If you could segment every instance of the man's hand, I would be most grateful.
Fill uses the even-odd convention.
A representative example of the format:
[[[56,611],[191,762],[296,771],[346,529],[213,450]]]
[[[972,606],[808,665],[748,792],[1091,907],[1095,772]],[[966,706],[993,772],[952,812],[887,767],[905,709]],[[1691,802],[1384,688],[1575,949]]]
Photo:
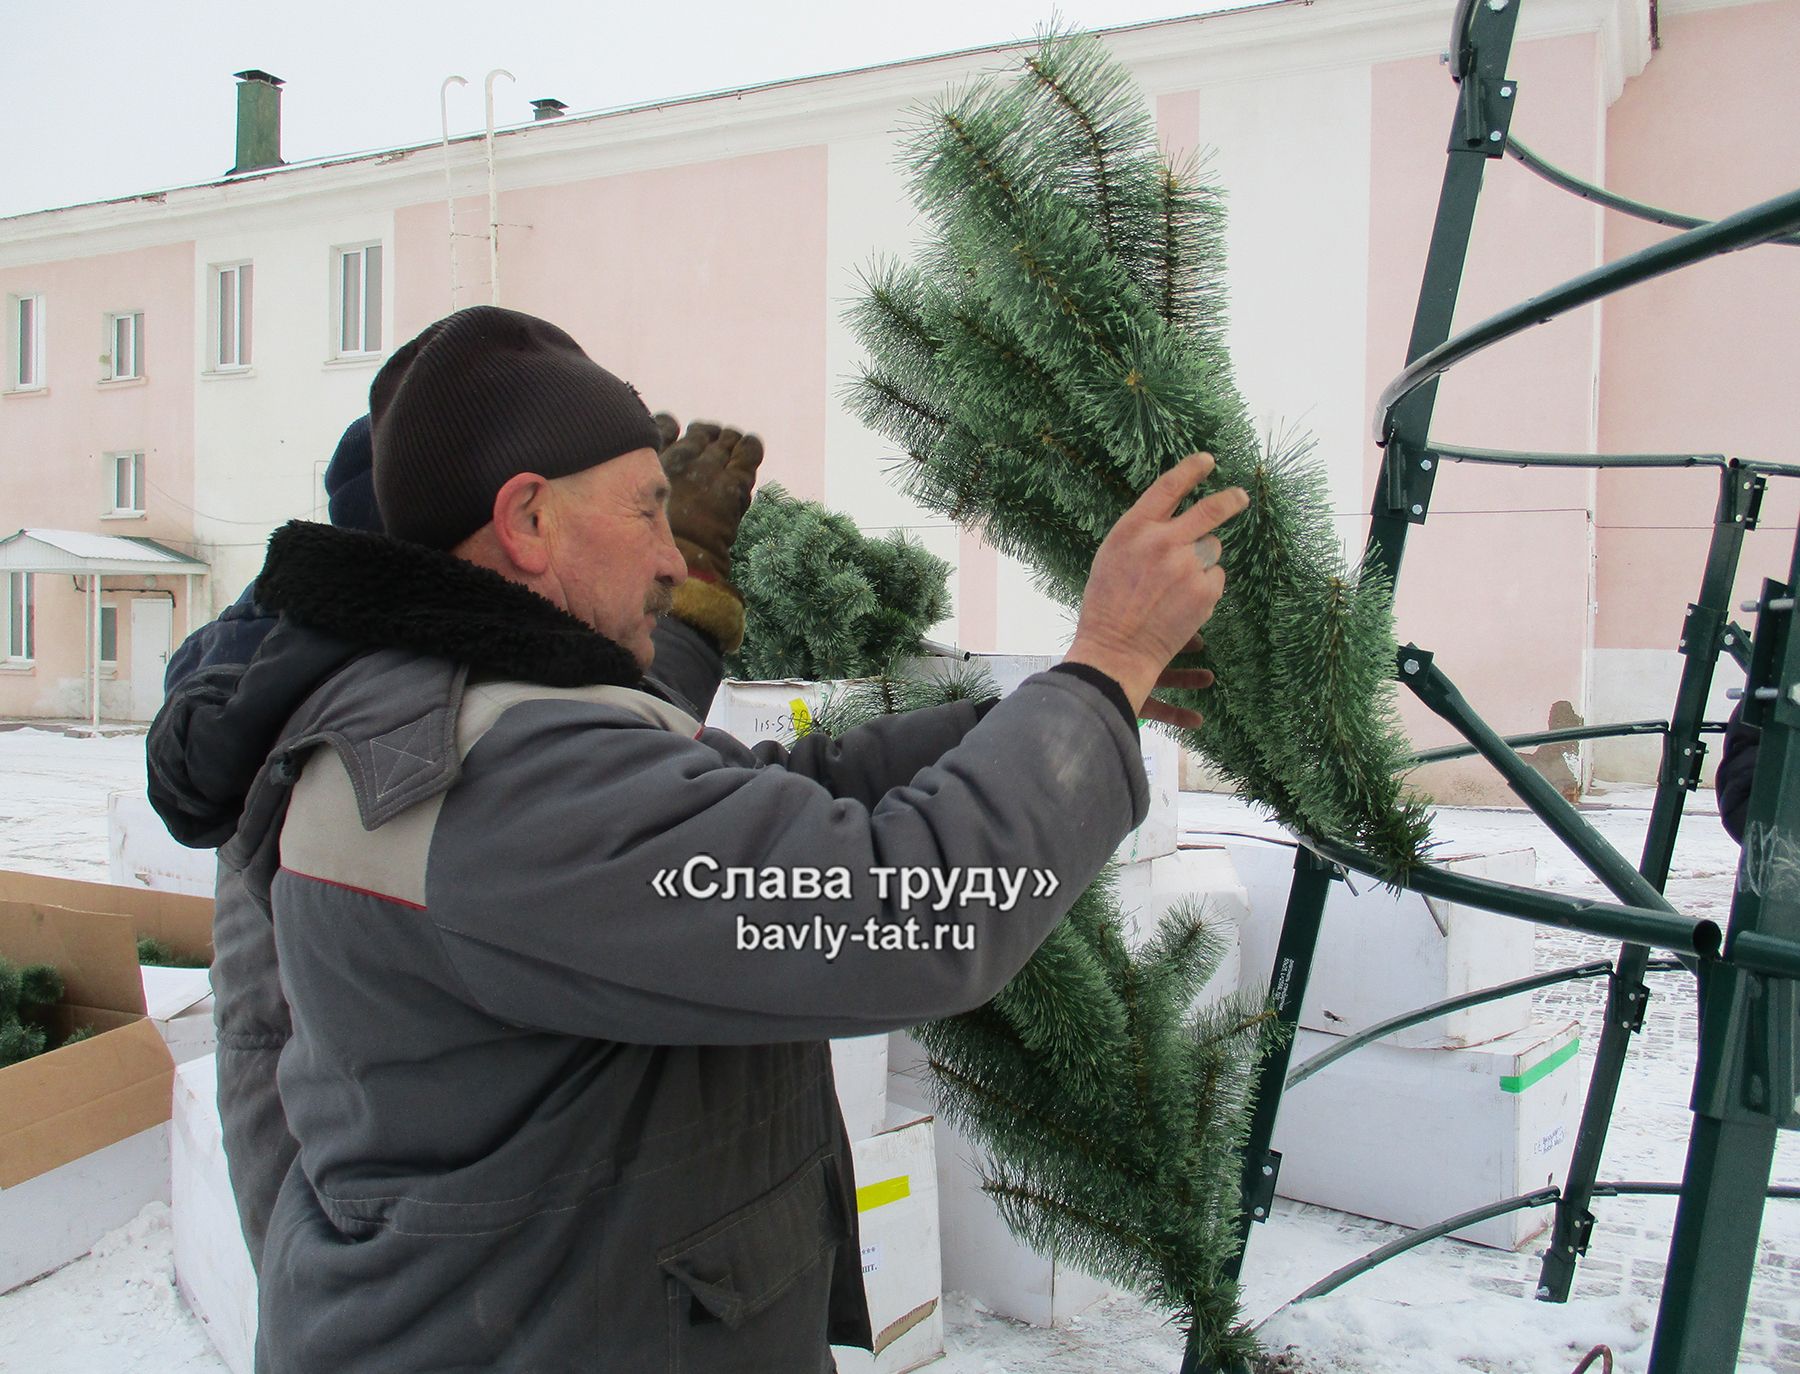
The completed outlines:
[[[695,422],[677,439],[678,421],[664,412],[653,417],[666,442],[660,456],[671,487],[668,508],[671,530],[687,564],[691,580],[676,591],[675,615],[718,639],[724,652],[733,652],[741,645],[743,629],[742,596],[730,580],[730,551],[749,501],[764,449],[758,436],[704,422]]]
[[[1179,504],[1215,467],[1211,455],[1193,454],[1162,475],[1117,522],[1099,548],[1088,577],[1074,640],[1063,661],[1086,664],[1118,680],[1135,712],[1147,718],[1193,728],[1202,723],[1199,713],[1148,699],[1155,686],[1199,688],[1211,685],[1212,675],[1205,670],[1167,668],[1176,654],[1200,647],[1197,630],[1209,619],[1224,588],[1225,572],[1218,564],[1220,542],[1210,532],[1248,507],[1248,495],[1239,487],[1214,492],[1177,516]]]

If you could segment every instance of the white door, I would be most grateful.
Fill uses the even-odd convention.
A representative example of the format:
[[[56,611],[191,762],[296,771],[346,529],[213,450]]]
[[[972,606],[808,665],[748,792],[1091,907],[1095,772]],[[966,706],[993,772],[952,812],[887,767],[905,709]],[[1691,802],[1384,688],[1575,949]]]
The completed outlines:
[[[131,638],[130,659],[131,719],[148,720],[154,717],[164,698],[164,673],[171,651],[172,621],[172,603],[160,597],[141,597],[131,601]]]

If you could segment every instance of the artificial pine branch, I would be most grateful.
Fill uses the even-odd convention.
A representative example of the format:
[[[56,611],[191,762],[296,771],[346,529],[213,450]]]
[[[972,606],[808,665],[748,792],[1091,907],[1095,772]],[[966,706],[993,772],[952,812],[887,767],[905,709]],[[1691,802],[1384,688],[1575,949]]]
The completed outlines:
[[[905,453],[898,480],[913,499],[979,532],[999,550],[1025,560],[1046,593],[1075,605],[1097,545],[1139,492],[1189,451],[1207,450],[1218,460],[1209,488],[1239,483],[1252,493],[1251,509],[1219,531],[1230,580],[1197,662],[1216,671],[1213,689],[1159,694],[1203,712],[1206,725],[1181,734],[1240,790],[1297,830],[1359,845],[1393,877],[1419,863],[1427,837],[1424,801],[1400,787],[1410,754],[1392,705],[1391,589],[1374,571],[1347,566],[1332,525],[1327,489],[1305,442],[1257,443],[1225,349],[1221,195],[1192,164],[1172,168],[1161,156],[1147,106],[1123,70],[1094,39],[1050,35],[1025,59],[1014,79],[981,82],[929,112],[910,147],[911,189],[932,230],[916,264],[874,266],[849,317],[870,361],[848,395],[857,414]]]
[[[36,964],[21,967],[0,957],[0,1068],[37,1056],[51,1047],[45,1022],[50,1008],[64,997],[65,984],[61,974],[50,964]]]
[[[735,677],[849,678],[878,671],[898,656],[919,651],[926,631],[948,613],[948,564],[898,533],[885,539],[870,539],[847,517],[788,495],[777,483],[761,488],[745,515],[732,551],[733,579],[745,597],[745,644],[727,663]]]
[[[1021,972],[990,1003],[967,1014],[918,1027],[938,1111],[982,1144],[984,1184],[1010,1228],[1027,1243],[1129,1287],[1167,1309],[1221,1362],[1253,1354],[1256,1344],[1237,1313],[1237,1290],[1225,1272],[1237,1244],[1241,1166],[1257,1063],[1279,1033],[1279,1022],[1260,999],[1239,994],[1194,1013],[1195,996],[1217,969],[1227,945],[1221,932],[1193,902],[1177,905],[1142,948],[1128,947],[1111,870],[1090,884]],[[921,708],[992,692],[983,676],[964,671],[940,681],[894,672],[829,693],[814,723],[844,729],[889,711]]]

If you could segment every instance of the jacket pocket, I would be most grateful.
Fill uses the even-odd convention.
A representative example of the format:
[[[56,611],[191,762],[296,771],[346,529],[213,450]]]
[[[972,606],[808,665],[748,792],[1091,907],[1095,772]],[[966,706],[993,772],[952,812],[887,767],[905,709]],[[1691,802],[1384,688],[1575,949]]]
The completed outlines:
[[[668,1295],[671,1370],[807,1371],[831,1368],[825,1333],[836,1251],[849,1235],[836,1181],[836,1166],[828,1151],[814,1156],[778,1186],[699,1232],[658,1252]]]
[[[664,1273],[693,1297],[697,1304],[727,1327],[735,1330],[774,1301],[848,1235],[834,1180],[835,1170],[828,1153],[820,1152],[778,1186],[701,1231],[660,1251],[657,1258]]]

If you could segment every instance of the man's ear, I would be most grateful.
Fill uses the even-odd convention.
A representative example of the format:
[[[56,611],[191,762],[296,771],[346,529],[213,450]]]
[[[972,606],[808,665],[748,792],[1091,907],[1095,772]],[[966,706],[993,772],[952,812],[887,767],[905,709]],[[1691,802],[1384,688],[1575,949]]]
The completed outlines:
[[[495,494],[492,527],[495,539],[506,559],[522,574],[533,577],[542,575],[549,568],[548,511],[553,495],[548,479],[533,473],[519,473],[510,478]]]

